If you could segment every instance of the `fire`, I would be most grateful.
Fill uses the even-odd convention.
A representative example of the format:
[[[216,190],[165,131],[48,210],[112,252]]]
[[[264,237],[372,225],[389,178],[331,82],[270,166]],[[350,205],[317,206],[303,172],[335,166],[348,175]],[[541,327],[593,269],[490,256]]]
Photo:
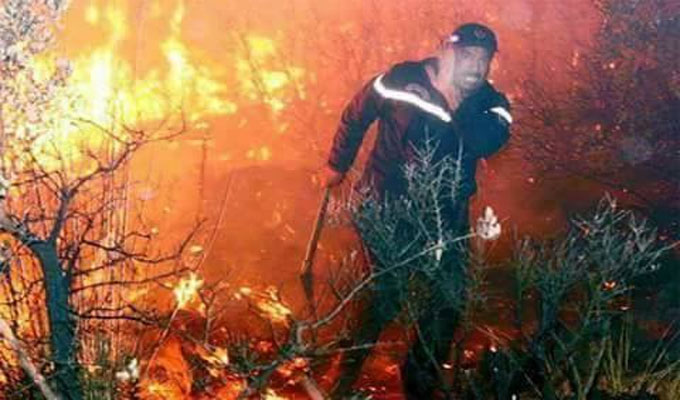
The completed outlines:
[[[292,311],[288,307],[284,305],[278,293],[277,289],[273,287],[269,287],[266,291],[266,295],[257,301],[256,306],[261,311],[273,322],[283,323],[287,323],[289,319],[292,315]]]
[[[99,11],[97,7],[92,4],[90,4],[86,9],[85,18],[86,22],[87,22],[92,25],[96,25],[98,23],[99,17]]]
[[[204,251],[203,247],[199,245],[192,245],[189,249],[189,253],[193,255],[199,255],[203,253]]]
[[[160,119],[175,107],[191,105],[190,114],[193,120],[197,120],[206,115],[213,114],[227,114],[235,112],[237,108],[235,104],[225,99],[226,86],[219,80],[211,69],[193,60],[193,56],[180,37],[180,29],[184,16],[184,2],[178,2],[170,22],[170,36],[160,43],[160,50],[164,56],[166,64],[163,68],[150,70],[140,77],[131,63],[119,56],[122,41],[127,38],[129,29],[124,2],[110,2],[104,10],[105,20],[100,22],[97,16],[103,13],[94,5],[90,5],[86,13],[86,19],[93,24],[99,23],[107,26],[109,34],[106,44],[85,55],[78,57],[73,61],[75,74],[72,81],[77,87],[77,93],[86,96],[83,113],[103,125],[112,121],[112,109],[116,110],[113,115],[127,122]]]
[[[250,35],[243,39],[243,45],[245,49],[245,56],[237,60],[236,68],[241,84],[241,90],[252,100],[261,100],[270,106],[272,111],[279,112],[285,108],[285,100],[283,90],[291,84],[295,86],[298,96],[304,99],[304,91],[297,83],[304,75],[304,70],[296,67],[288,67],[277,70],[272,70],[264,67],[275,61],[277,49],[273,40],[260,36]]]
[[[265,392],[264,399],[267,400],[286,400],[286,398],[278,395],[275,391],[271,389],[267,389],[266,394]]]
[[[255,307],[259,311],[271,321],[278,323],[287,324],[292,314],[291,309],[284,304],[276,288],[274,287],[267,287],[264,292],[257,292],[248,287],[241,287],[234,295],[234,299],[241,300],[245,297],[251,299]]]
[[[100,44],[70,58],[67,69],[71,71],[65,88],[59,90],[54,107],[43,116],[49,123],[38,141],[33,144],[48,170],[63,168],[63,160],[69,161],[71,170],[86,173],[96,165],[84,155],[86,151],[104,152],[116,147],[107,134],[87,124],[73,124],[74,120],[84,120],[108,129],[122,123],[128,126],[162,120],[182,110],[191,126],[199,126],[206,118],[237,113],[239,99],[266,104],[273,113],[281,112],[292,98],[305,99],[305,69],[280,62],[280,50],[275,40],[261,35],[245,33],[241,39],[241,49],[230,63],[210,59],[187,45],[182,37],[182,26],[185,20],[184,0],[176,1],[168,22],[168,36],[156,42],[156,52],[162,55],[161,63],[148,68],[139,68],[137,59],[125,55],[125,50],[136,31],[130,20],[129,2],[118,1],[90,2],[82,11],[82,21],[88,25],[104,30]],[[59,70],[55,55],[50,53],[34,60],[35,68],[44,76]],[[273,157],[270,148],[263,146],[252,150],[247,157],[253,160],[268,161]],[[152,6],[152,15],[157,18],[162,11],[157,4]]]
[[[143,390],[142,395],[144,399],[152,400],[157,399],[159,400],[164,399],[177,399],[181,398],[182,394],[181,392],[178,392],[177,388],[172,385],[156,382],[151,382],[145,386]]]
[[[215,396],[205,397],[206,400],[211,399],[215,399],[234,400],[238,399],[243,390],[247,387],[243,380],[227,380],[228,383],[216,391]]]
[[[227,348],[218,347],[212,350],[205,349],[199,346],[197,349],[197,353],[206,361],[211,364],[220,366],[224,366],[229,365],[230,360]]]
[[[306,359],[301,357],[297,357],[284,363],[277,368],[277,373],[283,378],[285,378],[288,385],[293,385],[299,382],[301,378],[304,378],[304,373],[309,370],[309,361]]]
[[[180,29],[184,16],[184,3],[179,1],[169,22],[170,36],[159,42],[158,49],[166,64],[141,72],[134,63],[121,56],[125,41],[129,39],[131,28],[128,19],[127,1],[110,1],[99,7],[95,1],[88,5],[83,15],[84,21],[88,24],[106,29],[107,33],[101,45],[71,58],[68,69],[72,72],[63,91],[56,94],[55,104],[43,118],[49,122],[49,126],[34,145],[38,153],[49,153],[48,149],[60,148],[58,155],[41,154],[48,169],[63,167],[59,160],[82,161],[84,148],[99,151],[112,144],[108,136],[99,130],[87,125],[73,123],[74,118],[86,120],[99,126],[109,128],[121,122],[129,126],[137,123],[161,120],[183,109],[191,123],[197,123],[205,117],[232,114],[238,110],[236,103],[228,99],[227,87],[222,78],[226,73],[208,65],[192,53],[182,40]],[[34,60],[34,67],[42,78],[56,70],[58,62],[52,53]],[[87,166],[73,165],[79,171],[87,170]]]
[[[216,359],[220,362],[225,365],[229,364],[229,358],[228,353],[226,348],[217,348],[213,354]]]
[[[186,399],[191,392],[191,388],[193,379],[193,371],[189,363],[183,354],[181,341],[176,338],[171,338],[161,346],[156,359],[150,367],[148,376],[142,378],[140,384],[141,389],[140,394],[140,399],[149,400]]]
[[[191,301],[197,296],[199,290],[203,283],[203,280],[199,279],[197,275],[192,272],[188,278],[182,279],[174,289],[173,291],[177,302],[177,308],[179,309],[183,308]]]
[[[289,317],[292,313],[290,309],[278,302],[262,301],[257,304],[258,308],[266,314],[273,322],[286,323]]]
[[[266,161],[270,160],[272,156],[272,152],[271,151],[267,146],[263,146],[258,149],[252,149],[247,152],[246,157],[249,159],[253,159],[262,161]]]

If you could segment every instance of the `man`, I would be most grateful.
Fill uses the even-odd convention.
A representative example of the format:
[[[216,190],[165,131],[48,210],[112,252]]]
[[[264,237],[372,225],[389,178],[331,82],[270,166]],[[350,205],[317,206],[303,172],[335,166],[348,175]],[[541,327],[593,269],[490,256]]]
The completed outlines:
[[[459,205],[445,213],[451,228],[462,235],[468,232],[468,200],[476,191],[475,173],[478,160],[496,153],[507,141],[512,120],[507,99],[486,80],[492,58],[497,50],[496,36],[488,27],[475,23],[463,24],[443,41],[434,56],[420,61],[408,61],[393,66],[388,72],[374,77],[359,91],[344,110],[331,150],[323,183],[330,188],[341,183],[354,160],[368,127],[378,118],[378,136],[368,159],[360,185],[369,187],[378,199],[393,198],[406,194],[407,186],[403,168],[417,157],[417,149],[430,139],[435,141],[434,162],[450,157],[458,161],[460,176],[457,196]],[[432,355],[440,366],[446,361],[457,319],[455,310],[446,309],[425,315],[417,321],[421,332],[401,370],[407,399],[432,399],[438,382],[437,369],[427,365]],[[376,311],[381,302],[388,301],[394,284],[386,277],[377,286],[376,296],[363,313],[354,345],[359,346],[376,342],[385,324],[396,316],[395,312]],[[332,395],[333,399],[339,399],[353,384],[369,351],[356,351],[348,361]],[[462,280],[461,266],[448,257],[448,272]],[[434,352],[424,351],[425,345],[434,346]]]

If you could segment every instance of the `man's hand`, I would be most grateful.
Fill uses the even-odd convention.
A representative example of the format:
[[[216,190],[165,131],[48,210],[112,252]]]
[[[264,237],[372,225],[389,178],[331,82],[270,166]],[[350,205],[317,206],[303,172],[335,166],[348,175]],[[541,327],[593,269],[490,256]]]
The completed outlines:
[[[426,69],[430,82],[445,98],[451,112],[455,112],[462,100],[463,95],[459,89],[454,83],[453,79],[456,74],[456,53],[453,46],[444,43],[437,54],[438,69],[436,69],[431,65],[427,65]]]
[[[339,172],[335,170],[330,166],[326,165],[320,173],[319,179],[320,183],[323,188],[332,188],[339,185],[344,179],[345,175],[344,173]]]

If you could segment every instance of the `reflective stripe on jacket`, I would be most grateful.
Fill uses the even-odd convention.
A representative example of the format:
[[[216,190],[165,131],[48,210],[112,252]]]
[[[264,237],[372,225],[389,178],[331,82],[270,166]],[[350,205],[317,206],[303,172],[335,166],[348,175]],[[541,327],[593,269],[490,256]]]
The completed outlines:
[[[512,118],[508,101],[504,95],[496,90],[487,82],[464,100],[452,114],[444,97],[431,84],[424,66],[433,58],[420,61],[397,64],[386,73],[378,75],[365,84],[344,109],[331,149],[328,164],[338,172],[346,172],[353,163],[366,132],[373,121],[378,120],[378,135],[366,165],[361,184],[370,184],[379,195],[387,193],[402,194],[406,187],[403,172],[404,166],[415,158],[414,148],[422,147],[427,137],[436,143],[435,162],[448,155],[457,160],[460,153],[462,181],[461,195],[468,197],[476,192],[475,172],[478,159],[488,157],[496,152],[507,142]]]

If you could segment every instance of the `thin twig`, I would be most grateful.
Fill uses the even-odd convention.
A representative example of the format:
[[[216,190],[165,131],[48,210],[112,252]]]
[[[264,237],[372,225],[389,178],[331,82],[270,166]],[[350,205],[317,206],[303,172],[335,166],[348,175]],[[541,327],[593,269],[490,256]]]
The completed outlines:
[[[48,400],[59,400],[59,398],[52,390],[47,383],[46,380],[31,361],[26,351],[14,334],[6,320],[0,317],[0,333],[7,341],[10,347],[16,354],[22,367],[39,388],[43,395]]]

